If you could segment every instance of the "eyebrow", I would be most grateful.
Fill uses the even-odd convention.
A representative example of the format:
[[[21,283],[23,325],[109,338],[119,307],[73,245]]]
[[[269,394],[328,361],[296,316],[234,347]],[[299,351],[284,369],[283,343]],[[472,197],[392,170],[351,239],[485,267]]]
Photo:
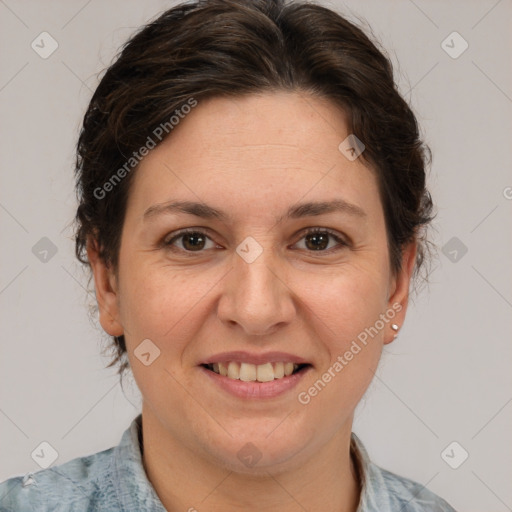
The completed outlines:
[[[322,202],[307,202],[292,206],[287,212],[276,219],[277,224],[282,222],[286,219],[295,219],[312,216],[317,216],[337,212],[351,215],[362,218],[366,217],[366,212],[358,206],[341,199]],[[145,221],[156,216],[164,214],[183,213],[206,219],[216,219],[222,221],[230,220],[230,216],[224,212],[203,203],[188,201],[174,201],[151,206],[143,213],[143,220]]]

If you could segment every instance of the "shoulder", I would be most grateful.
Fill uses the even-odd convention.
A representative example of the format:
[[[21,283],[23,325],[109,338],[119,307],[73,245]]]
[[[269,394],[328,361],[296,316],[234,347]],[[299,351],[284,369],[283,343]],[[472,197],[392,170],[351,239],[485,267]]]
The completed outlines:
[[[408,478],[401,476],[372,464],[374,472],[379,472],[382,479],[383,486],[386,490],[392,510],[401,510],[404,512],[456,512],[454,508],[450,505],[442,498],[431,491],[421,484]]]
[[[22,476],[11,477],[0,484],[0,512],[20,511],[35,512],[72,510],[78,512],[92,509],[99,510],[109,510],[108,505],[110,498],[115,502],[115,488],[112,481],[113,447],[109,449],[90,455],[73,459],[65,463]],[[98,503],[102,503],[102,508],[94,508]]]

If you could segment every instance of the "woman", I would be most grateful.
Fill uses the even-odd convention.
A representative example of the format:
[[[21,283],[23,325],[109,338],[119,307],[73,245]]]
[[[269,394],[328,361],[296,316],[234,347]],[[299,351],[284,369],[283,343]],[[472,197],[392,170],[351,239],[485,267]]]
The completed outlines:
[[[24,477],[11,478],[1,485],[2,510],[126,510],[371,511],[453,511],[451,506],[419,484],[375,466],[352,429],[354,411],[373,378],[384,345],[393,341],[405,319],[411,281],[418,276],[426,253],[424,230],[432,218],[432,203],[424,182],[428,151],[420,139],[415,117],[394,86],[391,64],[365,34],[338,14],[317,5],[266,0],[209,0],[183,4],[169,10],[134,36],[102,79],[88,107],[78,145],[77,174],[78,207],[76,241],[77,258],[92,269],[102,328],[113,338],[120,375],[130,367],[143,397],[142,412],[125,432],[119,446]]]

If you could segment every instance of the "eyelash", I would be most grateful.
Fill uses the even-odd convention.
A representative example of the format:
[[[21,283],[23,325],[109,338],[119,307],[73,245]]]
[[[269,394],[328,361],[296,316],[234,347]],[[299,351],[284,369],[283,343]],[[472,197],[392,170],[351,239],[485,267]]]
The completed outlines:
[[[189,251],[184,249],[173,247],[173,243],[180,238],[188,234],[199,234],[211,240],[211,239],[206,232],[199,229],[187,228],[174,233],[169,240],[163,240],[162,245],[165,247],[170,249],[174,252],[180,252],[184,253],[188,256],[193,256],[204,252],[206,250],[194,251]],[[348,247],[349,243],[346,242],[334,232],[326,228],[311,228],[302,234],[300,241],[308,235],[321,234],[327,234],[335,240],[339,245],[339,247],[325,250],[314,251],[312,250],[306,251],[312,253],[325,253],[330,254],[339,251],[344,247]]]

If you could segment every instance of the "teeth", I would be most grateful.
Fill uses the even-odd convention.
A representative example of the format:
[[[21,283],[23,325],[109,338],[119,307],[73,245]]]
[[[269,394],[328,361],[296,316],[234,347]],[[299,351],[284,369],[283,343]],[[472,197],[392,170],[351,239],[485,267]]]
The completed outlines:
[[[253,381],[255,381],[257,376],[257,370],[256,366],[252,364],[242,363],[241,363],[240,367],[239,378],[240,380],[248,382]]]
[[[209,368],[218,374],[236,380],[241,380],[247,382],[267,382],[290,375],[300,366],[291,362],[282,362],[268,363],[257,365],[241,362],[230,361],[229,363],[222,363],[222,362],[210,364]]]
[[[284,363],[282,362],[276,362],[274,366],[274,378],[280,378],[284,377],[285,373],[284,372]]]
[[[257,378],[256,380],[260,382],[268,382],[274,380],[275,375],[273,367],[271,363],[267,363],[262,365],[258,365],[256,368]]]
[[[288,362],[284,364],[284,370],[285,376],[288,376],[292,374],[294,370],[294,364],[290,362]]]
[[[232,379],[239,379],[240,375],[240,366],[238,363],[234,362],[230,362],[228,366],[228,377]]]
[[[218,363],[219,371],[220,375],[224,376],[228,376],[228,370],[227,366],[223,363]],[[213,369],[215,372],[215,367]]]

